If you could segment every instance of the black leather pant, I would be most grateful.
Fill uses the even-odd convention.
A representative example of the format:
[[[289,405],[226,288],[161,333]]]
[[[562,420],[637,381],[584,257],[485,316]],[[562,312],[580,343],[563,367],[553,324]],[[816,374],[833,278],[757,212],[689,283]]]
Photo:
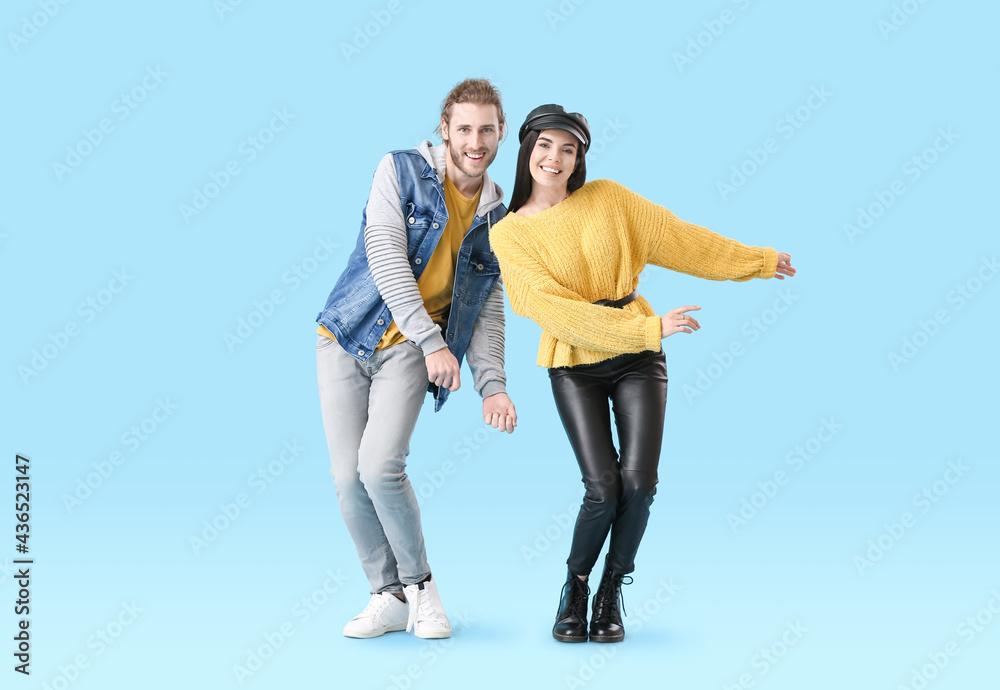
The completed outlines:
[[[568,564],[570,573],[586,576],[593,569],[609,531],[611,535],[608,563],[615,573],[626,574],[634,571],[634,558],[645,529],[657,481],[657,469],[662,439],[668,381],[663,351],[623,355],[594,364],[548,369],[557,408],[582,472],[586,492],[576,524]],[[620,444],[620,457],[613,444],[608,399],[611,403]]]

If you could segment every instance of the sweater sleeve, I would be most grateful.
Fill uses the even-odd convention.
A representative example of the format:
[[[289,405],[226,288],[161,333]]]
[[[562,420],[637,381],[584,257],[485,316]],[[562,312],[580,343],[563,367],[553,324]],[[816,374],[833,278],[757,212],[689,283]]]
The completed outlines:
[[[546,332],[559,341],[593,351],[614,353],[637,352],[660,349],[661,321],[658,316],[647,317],[624,310],[594,305],[578,294],[558,283],[545,268],[540,261],[498,226],[490,236],[491,244],[500,262],[505,285],[513,310],[520,315],[532,319]]]
[[[648,262],[669,269],[705,279],[743,281],[755,278],[770,278],[774,276],[777,263],[777,255],[775,249],[744,245],[735,240],[724,237],[701,226],[683,221],[667,209],[616,183],[615,184],[622,209],[632,228],[648,242]]]
[[[365,248],[370,270],[380,294],[385,301],[400,332],[418,345],[426,356],[446,347],[440,327],[432,321],[427,312],[407,256],[407,237],[394,161],[391,154],[387,154],[377,167],[366,211],[366,226],[364,232]]]

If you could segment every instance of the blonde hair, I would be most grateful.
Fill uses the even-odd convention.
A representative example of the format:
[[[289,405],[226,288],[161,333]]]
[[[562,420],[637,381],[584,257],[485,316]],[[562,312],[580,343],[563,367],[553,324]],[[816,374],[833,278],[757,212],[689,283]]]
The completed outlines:
[[[480,105],[492,105],[496,107],[501,130],[506,134],[506,120],[502,105],[500,92],[492,83],[485,79],[466,79],[453,88],[442,103],[441,119],[445,123],[450,124],[452,106],[463,103],[470,103]],[[440,120],[434,132],[443,138]]]

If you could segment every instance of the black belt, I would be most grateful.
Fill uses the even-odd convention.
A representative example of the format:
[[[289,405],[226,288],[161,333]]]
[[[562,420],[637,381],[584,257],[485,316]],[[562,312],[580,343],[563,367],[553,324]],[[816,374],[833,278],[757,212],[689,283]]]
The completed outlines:
[[[600,306],[606,306],[620,309],[637,299],[639,295],[637,291],[633,291],[632,293],[618,300],[599,300],[593,303],[594,304]]]

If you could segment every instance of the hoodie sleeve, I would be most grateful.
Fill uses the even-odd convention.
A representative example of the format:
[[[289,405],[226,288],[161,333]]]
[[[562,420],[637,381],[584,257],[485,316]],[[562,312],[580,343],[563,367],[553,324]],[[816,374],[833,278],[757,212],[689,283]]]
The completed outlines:
[[[407,235],[393,156],[388,153],[381,161],[376,171],[366,211],[367,223],[364,232],[365,248],[370,269],[379,292],[386,303],[400,332],[418,345],[425,356],[447,347],[440,328],[433,322],[427,312],[407,256]]]
[[[473,378],[474,389],[484,398],[505,392],[506,375],[504,370],[505,348],[504,324],[505,320],[502,281],[500,278],[485,300],[475,323],[466,356]]]

